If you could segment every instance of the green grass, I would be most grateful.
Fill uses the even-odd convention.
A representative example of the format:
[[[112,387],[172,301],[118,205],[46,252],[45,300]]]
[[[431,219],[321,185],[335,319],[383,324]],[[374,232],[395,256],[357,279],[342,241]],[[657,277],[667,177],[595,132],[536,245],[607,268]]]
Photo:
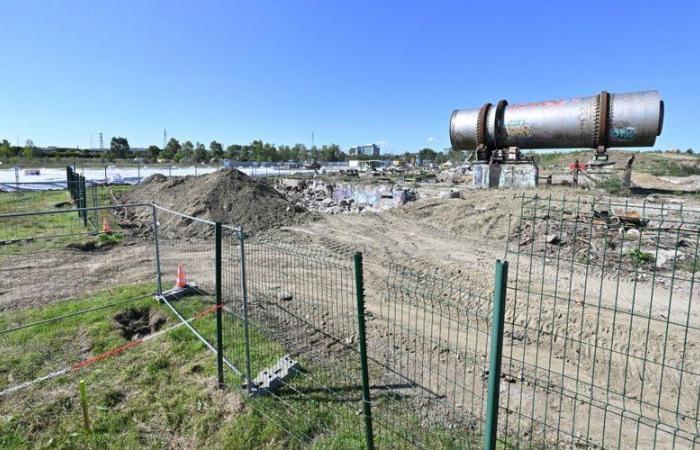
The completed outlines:
[[[634,265],[635,267],[639,267],[645,264],[649,264],[655,262],[655,258],[653,254],[641,251],[641,250],[637,248],[628,252],[628,256]]]
[[[627,191],[624,186],[621,178],[614,174],[609,176],[608,176],[601,181],[596,184],[596,187],[611,195],[619,195],[623,194]]]
[[[681,162],[665,159],[661,159],[655,162],[647,169],[652,175],[659,176],[668,176],[683,177],[695,175],[700,175],[700,162]]]
[[[40,211],[56,209],[54,205],[64,202],[70,201],[69,193],[65,190],[55,191],[25,192],[20,193],[12,192],[0,192],[0,214],[17,212]]]
[[[171,446],[200,447],[217,447],[229,433],[239,411],[237,395],[215,389],[215,367],[213,355],[183,326],[166,335],[67,375],[37,384],[3,398],[0,404],[0,448],[166,448]],[[0,362],[1,389],[42,376],[52,371],[124,344],[126,340],[118,332],[111,317],[128,306],[151,306],[168,318],[167,326],[178,323],[173,315],[150,297],[106,310],[97,311],[7,334],[2,337],[3,358]],[[130,299],[150,292],[151,286],[141,285],[110,289],[88,300],[64,301],[39,310],[7,314],[0,320],[2,330],[11,325],[66,315],[81,309]],[[82,431],[82,420],[77,393],[77,383],[80,378],[87,382],[93,433],[88,435]],[[208,335],[214,331],[214,320],[211,314],[193,322]],[[187,299],[192,308],[205,307],[205,303],[199,298]]]
[[[98,186],[97,188],[98,202],[100,206],[105,206],[114,204],[114,203],[110,190],[118,199],[121,194],[128,192],[134,188],[134,186],[128,185],[114,185],[112,186]]]
[[[114,217],[103,211],[95,213],[89,211],[87,227],[71,205],[62,205],[59,210],[56,205],[66,202],[69,198],[67,191],[43,191],[24,193],[0,193],[0,214],[35,211],[61,211],[48,214],[8,217],[0,220],[0,241],[22,241],[20,245],[10,243],[4,245],[0,244],[0,264],[4,256],[19,253],[37,252],[64,248],[69,245],[78,246],[84,245],[91,246],[90,242],[94,241],[94,248],[117,244],[121,241],[118,226]],[[111,196],[106,187],[97,187],[98,205],[112,205]],[[112,229],[116,233],[110,236],[104,235],[95,235],[95,231],[102,230],[102,217],[109,217]],[[114,186],[109,188],[117,194],[125,192],[133,188],[129,186]],[[89,199],[88,204],[93,204]]]
[[[215,358],[186,327],[182,326],[141,345],[63,376],[45,381],[3,397],[0,403],[0,449],[44,448],[110,448],[131,449],[185,447],[196,448],[295,449],[307,448],[330,449],[361,449],[365,441],[359,388],[331,395],[319,386],[346,386],[336,377],[341,366],[356,372],[359,364],[355,355],[342,366],[334,360],[324,364],[301,357],[300,362],[306,373],[293,379],[294,390],[286,390],[283,403],[272,397],[244,398],[239,389],[242,380],[227,369],[227,390],[217,390]],[[84,309],[126,301],[124,304],[1,335],[0,390],[31,380],[127,343],[118,331],[112,317],[129,306],[150,307],[168,318],[165,327],[179,323],[167,307],[150,298],[152,284],[108,288],[89,299],[66,300],[38,309],[9,312],[0,317],[0,331],[15,326],[64,316]],[[251,354],[255,372],[285,354],[284,348],[251,328]],[[442,429],[421,431],[421,440],[431,448],[461,448],[471,437]],[[399,411],[392,419],[413,432],[422,426],[397,399],[383,399],[377,403],[382,407],[393,401],[392,410]],[[82,378],[87,383],[92,434],[84,433],[77,384]],[[199,297],[189,297],[174,303],[183,317],[190,317],[212,304]],[[214,313],[192,321],[193,326],[213,343],[215,333]],[[242,348],[231,337],[227,341],[227,356],[242,368]],[[393,433],[382,433],[382,443],[401,446],[403,442]],[[224,323],[229,336],[240,336],[239,324],[230,319]]]

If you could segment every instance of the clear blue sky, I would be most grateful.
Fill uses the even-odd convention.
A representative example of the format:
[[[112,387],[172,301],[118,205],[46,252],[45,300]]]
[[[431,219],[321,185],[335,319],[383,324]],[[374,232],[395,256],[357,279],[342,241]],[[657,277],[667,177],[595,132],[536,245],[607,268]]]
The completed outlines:
[[[169,137],[209,143],[213,138],[227,145],[261,139],[278,144],[310,143],[313,130],[317,144],[336,142],[343,147],[375,142],[391,153],[427,147],[439,149],[449,146],[448,123],[451,111],[458,107],[475,107],[504,98],[512,103],[597,94],[602,89],[614,92],[659,89],[666,103],[666,121],[656,148],[700,148],[700,8],[697,1],[548,1],[456,1],[312,1],[266,2],[96,1],[0,0],[0,140],[33,139],[36,144],[89,147],[91,132],[97,145],[97,134],[127,136],[132,146],[161,145],[163,128],[167,128]]]

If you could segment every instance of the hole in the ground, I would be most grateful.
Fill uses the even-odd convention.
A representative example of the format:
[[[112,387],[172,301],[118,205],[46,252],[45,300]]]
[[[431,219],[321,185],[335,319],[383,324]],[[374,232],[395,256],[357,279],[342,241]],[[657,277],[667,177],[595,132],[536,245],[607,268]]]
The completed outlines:
[[[130,307],[120,312],[114,316],[116,326],[124,338],[130,340],[142,337],[157,331],[165,324],[167,319],[160,312],[152,310],[150,307]]]

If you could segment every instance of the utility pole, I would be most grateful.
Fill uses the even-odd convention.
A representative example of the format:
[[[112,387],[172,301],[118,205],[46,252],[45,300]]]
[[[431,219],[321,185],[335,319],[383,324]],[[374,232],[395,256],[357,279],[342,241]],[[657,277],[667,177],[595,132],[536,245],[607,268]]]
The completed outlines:
[[[102,152],[104,151],[103,138],[103,133],[101,132],[99,133],[100,151]]]
[[[314,132],[312,132],[312,144],[311,148],[314,149],[315,147],[315,139]]]
[[[167,132],[165,128],[164,127],[163,134],[163,147],[162,147],[164,150],[167,144]]]

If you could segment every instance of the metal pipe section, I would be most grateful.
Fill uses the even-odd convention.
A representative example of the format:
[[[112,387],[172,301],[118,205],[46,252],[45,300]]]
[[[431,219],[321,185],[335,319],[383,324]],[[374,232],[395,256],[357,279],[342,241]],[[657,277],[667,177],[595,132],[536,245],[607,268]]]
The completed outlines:
[[[450,124],[450,138],[453,148],[459,150],[472,150],[481,145],[490,150],[518,147],[524,149],[623,147],[644,147],[653,146],[656,138],[662,132],[664,105],[657,90],[630,93],[610,94],[604,91],[596,96],[510,105],[503,99],[495,105],[488,103],[478,109],[455,110],[452,114]]]

